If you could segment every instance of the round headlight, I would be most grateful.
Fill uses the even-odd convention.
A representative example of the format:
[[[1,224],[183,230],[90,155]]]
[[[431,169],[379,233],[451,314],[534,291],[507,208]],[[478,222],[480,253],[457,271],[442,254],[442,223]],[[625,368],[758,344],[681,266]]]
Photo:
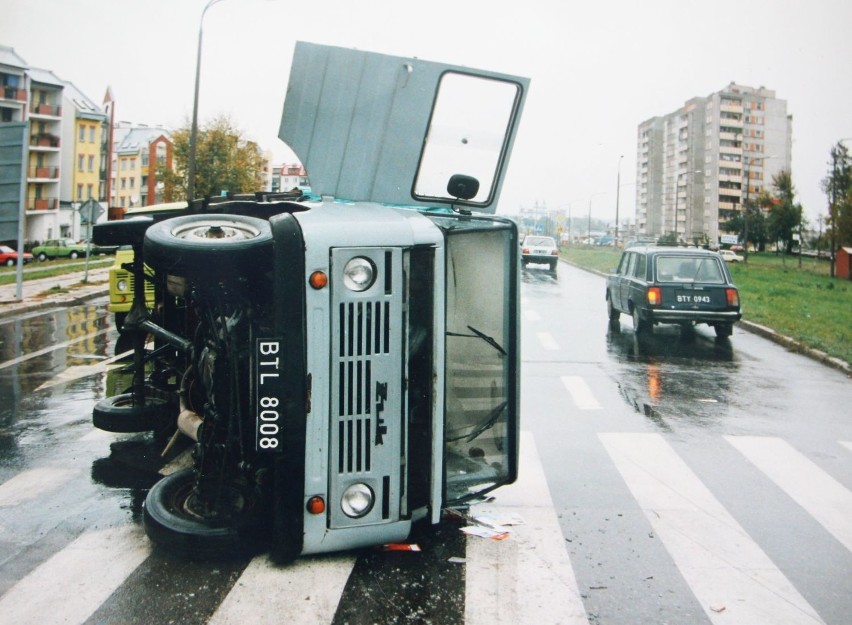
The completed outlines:
[[[343,271],[343,278],[345,286],[352,291],[360,292],[369,289],[375,281],[377,272],[375,266],[369,259],[362,257],[356,257],[347,262]]]
[[[343,513],[352,518],[359,518],[369,513],[374,503],[374,495],[372,489],[364,483],[357,483],[348,487],[344,492],[341,498],[341,506]]]
[[[128,290],[128,284],[126,280],[122,279],[118,280],[116,285],[118,290],[120,291],[124,291]]]

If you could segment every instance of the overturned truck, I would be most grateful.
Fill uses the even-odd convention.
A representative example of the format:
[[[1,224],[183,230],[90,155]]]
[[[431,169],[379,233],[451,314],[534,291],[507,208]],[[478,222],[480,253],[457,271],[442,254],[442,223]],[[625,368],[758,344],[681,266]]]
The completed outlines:
[[[143,516],[146,533],[157,544],[191,556],[218,556],[268,549],[279,559],[405,540],[416,521],[439,523],[442,507],[481,495],[517,478],[519,414],[519,243],[515,223],[493,215],[528,85],[527,79],[447,65],[299,42],[294,57],[279,135],[305,163],[312,184],[311,194],[264,194],[195,200],[182,208],[95,226],[97,244],[133,246],[134,302],[121,331],[134,345],[134,383],[127,392],[100,400],[92,412],[95,426],[112,431],[176,431],[192,439],[192,467],[162,478],[147,494]],[[144,292],[153,283],[154,305]]]

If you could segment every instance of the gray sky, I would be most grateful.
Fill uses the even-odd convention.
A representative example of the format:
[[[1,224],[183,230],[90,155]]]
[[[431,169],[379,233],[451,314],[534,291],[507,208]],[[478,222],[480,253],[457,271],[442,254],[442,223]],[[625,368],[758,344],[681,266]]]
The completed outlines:
[[[793,116],[793,181],[809,218],[827,213],[827,201],[819,186],[828,169],[829,148],[841,138],[852,138],[852,35],[852,3],[847,0],[619,0],[584,2],[557,0],[419,0],[309,0],[221,0],[205,16],[199,116],[202,123],[219,114],[228,114],[246,134],[283,162],[293,157],[277,136],[294,42],[300,40],[433,60],[527,76],[533,80],[501,203],[501,212],[513,213],[538,203],[553,209],[571,207],[573,216],[587,215],[591,200],[593,217],[614,220],[619,155],[625,155],[621,163],[621,216],[634,216],[637,125],[646,119],[674,111],[691,97],[709,95],[732,82],[775,90]],[[174,127],[188,123],[192,109],[197,39],[201,12],[207,0],[0,0],[0,44],[13,47],[29,64],[51,70],[99,103],[111,85],[120,120]]]

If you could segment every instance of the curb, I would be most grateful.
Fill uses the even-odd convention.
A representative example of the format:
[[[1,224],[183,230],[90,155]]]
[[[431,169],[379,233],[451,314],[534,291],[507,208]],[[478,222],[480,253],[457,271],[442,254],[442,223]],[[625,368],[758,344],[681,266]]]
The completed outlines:
[[[45,298],[44,300],[36,302],[16,301],[0,301],[0,319],[15,315],[24,314],[57,307],[64,305],[77,305],[99,297],[108,295],[109,291],[109,285],[104,285],[103,287],[77,296],[70,294],[61,299],[55,299]]]
[[[822,351],[811,348],[792,338],[781,334],[768,327],[742,319],[735,325],[744,330],[767,339],[788,349],[789,351],[803,355],[852,377],[852,365],[841,359],[832,356]],[[583,267],[564,259],[559,259],[563,262],[584,271],[605,277],[609,274],[600,271]]]

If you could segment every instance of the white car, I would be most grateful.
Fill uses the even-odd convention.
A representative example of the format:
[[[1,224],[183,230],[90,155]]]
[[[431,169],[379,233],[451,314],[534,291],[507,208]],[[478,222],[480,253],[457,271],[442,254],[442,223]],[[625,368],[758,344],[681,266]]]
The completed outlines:
[[[720,250],[719,253],[723,259],[727,262],[739,262],[743,261],[743,257],[737,254],[731,250]]]
[[[552,272],[556,273],[558,260],[558,249],[555,241],[552,237],[546,236],[529,235],[523,240],[522,247],[522,263],[524,268],[529,264],[547,264]]]

